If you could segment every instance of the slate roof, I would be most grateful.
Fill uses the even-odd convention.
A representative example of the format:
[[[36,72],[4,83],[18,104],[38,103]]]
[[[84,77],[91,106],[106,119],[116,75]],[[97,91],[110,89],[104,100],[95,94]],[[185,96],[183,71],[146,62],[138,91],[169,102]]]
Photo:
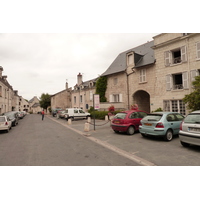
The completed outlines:
[[[101,76],[111,75],[112,74],[125,71],[127,67],[127,63],[126,61],[127,57],[127,53],[134,51],[134,56],[135,68],[141,67],[147,65],[152,64],[155,62],[154,51],[151,47],[154,46],[154,41],[151,41],[139,46],[128,50],[119,54],[118,56],[109,67]]]

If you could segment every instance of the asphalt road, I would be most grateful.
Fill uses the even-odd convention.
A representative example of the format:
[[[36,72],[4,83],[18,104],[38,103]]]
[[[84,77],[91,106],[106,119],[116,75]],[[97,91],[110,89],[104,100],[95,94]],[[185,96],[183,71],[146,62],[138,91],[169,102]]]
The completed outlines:
[[[105,123],[105,121],[100,120],[96,120],[96,127],[94,131],[93,125],[90,125],[90,129],[88,133],[91,136],[87,137],[99,141],[103,144],[108,144],[107,148],[112,147],[112,149],[117,152],[120,150],[124,152],[124,156],[128,155],[134,160],[144,165],[169,166],[200,166],[200,146],[191,146],[187,148],[183,147],[180,143],[179,136],[174,137],[172,141],[168,142],[165,141],[161,138],[157,138],[153,137],[143,138],[140,133],[136,133],[132,136],[122,133],[115,134],[111,128],[109,123]],[[87,120],[75,120],[68,127],[78,130],[82,132],[84,131],[84,124]],[[62,123],[63,125],[67,124],[65,120],[49,117],[58,123]],[[93,121],[90,122],[93,123]]]
[[[126,157],[121,154],[93,141],[88,139],[88,137],[80,134],[56,122],[45,116],[44,120],[42,121],[41,115],[35,114],[27,115],[24,119],[20,120],[18,125],[12,128],[9,133],[0,132],[0,165],[3,166],[136,166],[140,165],[139,163]]]

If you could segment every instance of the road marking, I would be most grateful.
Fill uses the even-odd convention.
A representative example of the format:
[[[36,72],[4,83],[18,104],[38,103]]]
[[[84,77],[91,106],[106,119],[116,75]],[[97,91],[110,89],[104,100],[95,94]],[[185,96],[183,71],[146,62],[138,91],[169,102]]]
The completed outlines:
[[[93,137],[89,134],[87,134],[83,132],[78,130],[71,127],[66,124],[64,124],[56,119],[52,118],[48,116],[48,118],[64,126],[85,137],[86,137],[92,141],[97,143],[117,153],[122,156],[127,158],[141,165],[146,166],[156,166],[155,164],[151,162],[130,153],[119,148],[108,143]]]

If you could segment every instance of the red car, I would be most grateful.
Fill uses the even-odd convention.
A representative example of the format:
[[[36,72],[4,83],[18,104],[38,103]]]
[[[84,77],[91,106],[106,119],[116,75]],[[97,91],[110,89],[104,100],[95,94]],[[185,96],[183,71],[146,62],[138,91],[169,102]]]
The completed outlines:
[[[140,120],[148,114],[147,112],[139,110],[131,110],[127,111],[123,111],[116,114],[111,122],[111,126],[114,131],[114,132],[118,133],[119,132],[125,132],[130,135],[132,135],[137,131],[139,130],[139,125],[141,125]]]

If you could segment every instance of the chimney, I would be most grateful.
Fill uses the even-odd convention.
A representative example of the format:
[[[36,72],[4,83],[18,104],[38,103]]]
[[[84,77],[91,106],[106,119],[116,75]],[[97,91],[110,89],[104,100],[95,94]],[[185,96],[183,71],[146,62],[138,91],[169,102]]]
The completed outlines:
[[[0,78],[2,78],[3,67],[1,65],[0,68]]]
[[[67,91],[68,88],[68,81],[66,79],[66,82],[65,87]]]
[[[77,81],[78,87],[81,83],[82,85],[82,76],[79,71],[79,74],[77,76]]]

